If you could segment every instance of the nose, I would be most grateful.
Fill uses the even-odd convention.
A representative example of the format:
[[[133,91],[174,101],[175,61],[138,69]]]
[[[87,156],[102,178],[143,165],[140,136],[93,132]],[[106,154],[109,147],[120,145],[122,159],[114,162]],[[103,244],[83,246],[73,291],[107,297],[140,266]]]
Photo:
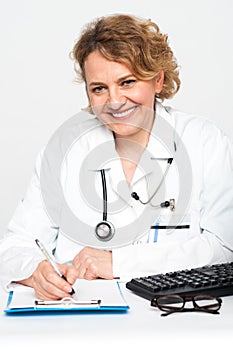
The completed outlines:
[[[118,86],[113,86],[108,89],[108,97],[106,102],[108,107],[109,108],[113,110],[117,110],[123,106],[126,102],[127,99],[122,92]]]

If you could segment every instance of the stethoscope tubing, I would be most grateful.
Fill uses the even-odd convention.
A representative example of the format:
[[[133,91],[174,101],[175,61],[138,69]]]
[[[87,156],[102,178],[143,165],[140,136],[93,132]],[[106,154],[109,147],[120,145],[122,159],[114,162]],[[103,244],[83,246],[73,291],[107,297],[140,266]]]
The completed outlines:
[[[101,174],[102,181],[103,197],[103,221],[107,221],[107,188],[106,183],[105,170],[103,169],[100,170]]]

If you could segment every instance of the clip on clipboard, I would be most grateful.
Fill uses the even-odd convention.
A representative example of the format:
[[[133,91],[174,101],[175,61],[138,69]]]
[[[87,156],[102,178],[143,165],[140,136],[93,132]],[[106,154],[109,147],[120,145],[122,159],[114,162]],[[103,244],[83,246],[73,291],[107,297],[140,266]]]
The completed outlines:
[[[85,307],[91,308],[95,308],[100,307],[101,301],[102,300],[92,300],[88,301],[74,300],[74,299],[70,297],[68,297],[58,300],[35,300],[35,307],[38,308],[45,308],[45,306],[60,308],[62,309],[67,308],[77,307],[82,308],[82,307],[87,308]]]

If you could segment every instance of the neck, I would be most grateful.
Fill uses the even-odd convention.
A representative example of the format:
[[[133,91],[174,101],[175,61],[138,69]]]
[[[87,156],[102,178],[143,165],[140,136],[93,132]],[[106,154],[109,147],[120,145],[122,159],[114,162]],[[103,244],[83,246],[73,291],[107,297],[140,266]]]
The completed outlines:
[[[136,142],[135,139],[131,137],[115,137],[115,140],[116,150],[121,160],[122,165],[124,173],[125,173],[126,180],[128,183],[130,185],[136,169],[142,155],[148,143],[150,134],[148,133],[144,135],[143,139],[139,141],[137,137]]]
[[[139,160],[148,143],[150,135],[148,132],[146,135],[145,135],[140,139],[132,137],[123,137],[115,136],[115,144],[116,150],[120,157],[121,158],[125,158],[130,159],[135,162],[136,160],[136,164],[138,163],[137,159]]]
[[[148,118],[144,126],[135,133],[130,135],[120,135],[114,134],[115,140],[115,147],[118,154],[120,158],[127,182],[130,185],[134,174],[138,164],[143,153],[148,144],[155,117],[155,113],[152,118]]]
[[[147,125],[142,128],[135,133],[130,135],[122,135],[114,134],[116,151],[117,151],[120,157],[127,156],[134,154],[136,155],[139,154],[139,158],[147,146],[149,141],[150,136],[154,121],[154,117],[149,120],[148,119]]]

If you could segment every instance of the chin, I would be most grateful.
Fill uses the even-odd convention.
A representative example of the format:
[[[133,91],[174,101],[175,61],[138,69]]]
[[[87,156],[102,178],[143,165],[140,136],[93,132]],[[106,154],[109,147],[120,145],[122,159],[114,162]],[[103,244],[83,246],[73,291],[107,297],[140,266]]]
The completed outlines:
[[[117,127],[111,127],[111,129],[115,135],[122,136],[130,136],[136,134],[138,131],[139,133],[140,128],[134,126],[130,126],[126,125],[125,124],[121,126],[118,123]]]

